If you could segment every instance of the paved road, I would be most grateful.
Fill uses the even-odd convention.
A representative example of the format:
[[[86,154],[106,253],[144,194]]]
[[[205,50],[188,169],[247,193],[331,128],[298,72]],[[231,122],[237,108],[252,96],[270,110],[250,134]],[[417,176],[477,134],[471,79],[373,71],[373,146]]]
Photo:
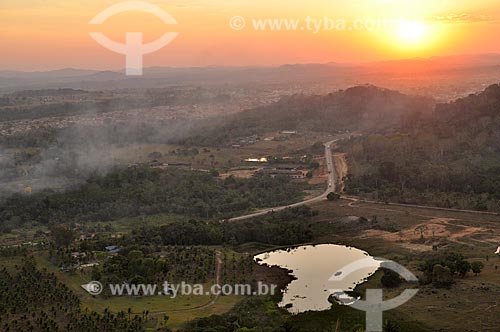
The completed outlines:
[[[284,206],[265,209],[246,215],[229,219],[227,221],[229,222],[240,221],[249,219],[265,215],[272,212],[277,212],[285,210],[285,209],[297,207],[309,204],[314,203],[327,199],[327,195],[331,192],[335,192],[336,189],[335,184],[336,183],[335,176],[335,171],[333,162],[333,158],[331,149],[332,145],[336,143],[338,139],[325,143],[325,155],[326,163],[328,171],[328,181],[327,188],[325,192],[319,196],[303,201],[296,203]]]
[[[328,194],[336,191],[336,187],[335,170],[333,161],[333,157],[331,149],[332,145],[336,143],[339,139],[338,139],[325,143],[325,156],[328,173],[328,182],[326,191],[319,196],[297,203],[279,207],[265,209],[246,215],[229,219],[226,221],[241,221],[265,215],[272,212],[278,212],[290,208],[302,206],[308,204],[316,203],[326,199]],[[349,196],[343,196],[340,198],[356,202],[363,203],[380,204],[411,208],[427,209],[453,212],[470,213],[481,215],[499,215],[499,213],[468,210],[464,210],[447,208],[443,208],[428,206],[393,203],[388,203],[370,200]]]

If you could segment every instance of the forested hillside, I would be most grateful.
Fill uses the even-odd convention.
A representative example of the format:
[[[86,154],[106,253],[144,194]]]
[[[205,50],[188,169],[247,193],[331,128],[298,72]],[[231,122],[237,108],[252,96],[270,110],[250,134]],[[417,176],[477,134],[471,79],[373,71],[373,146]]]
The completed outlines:
[[[282,98],[279,102],[263,107],[236,114],[214,123],[206,123],[206,128],[200,131],[197,126],[189,139],[196,143],[216,145],[230,140],[235,137],[262,133],[271,131],[288,130],[333,132],[341,130],[378,130],[390,128],[412,120],[412,115],[418,112],[423,118],[431,115],[434,103],[431,98],[408,96],[398,92],[379,88],[374,86],[366,85],[338,91],[324,96],[312,96],[296,95]]]
[[[396,132],[373,134],[369,134],[351,141],[345,147],[349,157],[350,173],[348,181],[348,190],[352,193],[368,194],[378,199],[410,203],[430,204],[445,207],[452,207],[483,210],[500,211],[500,85],[492,85],[483,92],[446,104],[437,105],[433,115],[425,118],[414,113],[413,120],[404,124]]]

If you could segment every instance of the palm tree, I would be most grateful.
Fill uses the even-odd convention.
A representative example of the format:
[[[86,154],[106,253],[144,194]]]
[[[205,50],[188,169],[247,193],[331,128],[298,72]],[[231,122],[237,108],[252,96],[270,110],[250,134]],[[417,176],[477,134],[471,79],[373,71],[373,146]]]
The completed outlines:
[[[388,332],[400,332],[400,329],[398,325],[394,322],[390,320],[388,320],[385,325],[385,331]]]

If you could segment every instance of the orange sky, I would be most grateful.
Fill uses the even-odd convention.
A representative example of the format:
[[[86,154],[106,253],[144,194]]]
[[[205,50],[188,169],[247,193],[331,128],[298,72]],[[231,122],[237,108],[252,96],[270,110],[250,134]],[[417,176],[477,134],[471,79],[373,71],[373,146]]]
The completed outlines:
[[[97,14],[119,0],[89,0],[85,1],[59,0],[0,0],[0,39],[2,43],[0,69],[43,70],[69,67],[103,69],[118,69],[124,67],[124,56],[112,52],[98,45],[88,34],[93,31],[101,31],[112,39],[123,42],[126,32],[144,32],[146,41],[152,41],[168,31],[180,32],[178,38],[160,51],[144,57],[145,66],[270,65],[289,63],[322,62],[355,62],[440,55],[486,53],[500,52],[498,37],[500,33],[500,21],[496,20],[500,12],[500,3],[496,0],[327,0],[151,0],[178,20],[178,25],[167,25],[150,14],[137,12],[123,13],[109,19],[101,26],[92,26],[87,23]],[[397,19],[416,20],[425,27],[425,33],[414,40],[406,40],[398,29],[370,31],[322,31],[315,33],[306,29],[297,31],[257,31],[253,28],[252,19],[285,18],[305,20],[308,16],[318,20],[326,16],[337,21],[343,20],[349,24],[355,20]],[[231,18],[236,15],[244,17],[247,23],[246,28],[240,31],[231,30],[229,23]]]

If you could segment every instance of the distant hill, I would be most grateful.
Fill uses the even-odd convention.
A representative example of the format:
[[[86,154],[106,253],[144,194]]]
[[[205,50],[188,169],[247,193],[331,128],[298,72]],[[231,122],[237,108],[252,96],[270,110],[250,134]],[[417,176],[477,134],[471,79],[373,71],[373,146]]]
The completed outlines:
[[[447,71],[458,70],[469,68],[488,67],[496,67],[500,66],[500,54],[484,54],[480,55],[467,55],[445,56],[439,56],[428,58],[420,58],[386,61],[376,62],[361,64],[361,66],[367,69],[375,70],[380,73],[384,72],[403,73],[418,73],[418,75]]]
[[[495,118],[500,116],[500,85],[496,84],[490,86],[482,92],[477,94],[472,94],[465,98],[461,98],[455,101],[445,104],[438,105],[435,114],[437,119],[459,126],[464,126],[466,127],[478,122],[482,119],[488,119]]]
[[[309,96],[297,95],[283,98],[278,102],[271,105],[235,114],[227,118],[213,128],[207,128],[202,135],[197,135],[197,140],[211,140],[211,143],[226,142],[236,137],[273,131],[288,130],[333,132],[341,130],[380,130],[396,127],[405,122],[408,117],[417,112],[423,116],[430,116],[434,106],[434,101],[429,98],[405,95],[398,92],[367,85],[355,87],[329,94],[325,96]]]
[[[443,207],[496,211],[500,212],[500,85],[494,84],[484,91],[446,104],[438,104],[431,116],[421,116],[415,113],[411,120],[406,122],[400,127],[389,132],[382,132],[357,138],[344,147],[349,156],[350,174],[347,189],[352,193],[368,195],[373,198],[409,203],[437,205]]]
[[[332,63],[288,64],[276,67],[249,66],[243,67],[227,67],[221,66],[184,68],[162,67],[144,68],[144,77],[126,77],[123,70],[115,71],[81,70],[72,68],[45,72],[0,71],[0,93],[10,93],[20,90],[71,88],[76,89],[99,90],[139,88],[153,88],[177,85],[270,84],[295,85],[306,86],[311,83],[322,84],[332,90],[360,84],[369,83],[413,94],[426,94],[442,100],[450,100],[484,88],[486,86],[495,82],[500,75],[500,54],[486,54],[482,55],[464,55],[441,57],[434,57],[426,59],[411,59],[365,63]]]
[[[23,71],[0,71],[0,77],[7,78],[14,78],[37,79],[58,79],[63,78],[74,77],[73,78],[86,76],[99,72],[94,70],[86,70],[70,68],[65,69],[46,71],[27,72]]]

